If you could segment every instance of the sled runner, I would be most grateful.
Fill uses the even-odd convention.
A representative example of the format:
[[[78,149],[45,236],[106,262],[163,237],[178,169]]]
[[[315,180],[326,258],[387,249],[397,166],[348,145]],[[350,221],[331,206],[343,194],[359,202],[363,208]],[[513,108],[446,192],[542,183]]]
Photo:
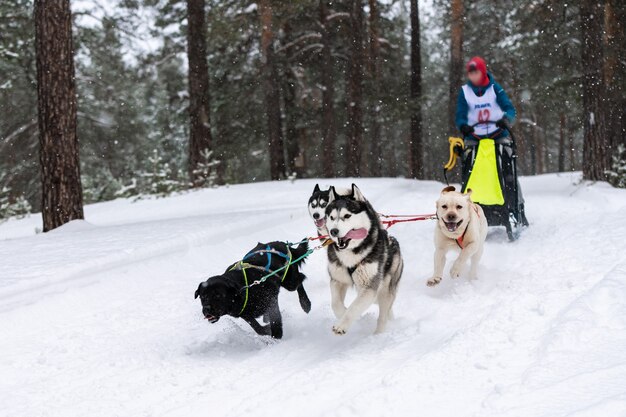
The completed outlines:
[[[514,136],[509,129],[510,137],[500,137],[501,130],[494,132],[493,138],[482,138],[474,135],[463,142],[457,138],[450,138],[450,147],[451,155],[450,159],[444,168],[444,175],[447,181],[446,173],[454,167],[456,160],[455,153],[462,148],[462,192],[472,189],[472,200],[482,207],[488,222],[489,226],[505,226],[510,242],[516,240],[519,236],[521,228],[529,225],[525,215],[524,201],[518,179],[516,146]],[[494,122],[480,122],[484,123],[496,123]]]

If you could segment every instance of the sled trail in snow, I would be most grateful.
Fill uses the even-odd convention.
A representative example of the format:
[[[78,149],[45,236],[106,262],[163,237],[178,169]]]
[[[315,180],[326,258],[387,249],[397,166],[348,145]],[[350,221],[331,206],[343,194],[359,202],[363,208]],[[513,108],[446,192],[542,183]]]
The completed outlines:
[[[316,231],[306,212],[306,203],[316,181],[249,184],[132,203],[124,199],[86,207],[87,222],[73,222],[47,235],[35,235],[37,216],[0,225],[0,371],[0,403],[3,416],[122,416],[257,415],[342,416],[419,415],[448,416],[626,416],[626,277],[626,192],[603,185],[573,185],[579,178],[574,174],[522,178],[530,226],[515,243],[508,243],[503,229],[491,229],[477,281],[451,280],[446,274],[440,286],[430,289],[424,284],[432,272],[434,221],[395,225],[390,231],[400,241],[406,267],[394,309],[395,317],[384,335],[373,335],[378,307],[372,307],[344,337],[333,336],[325,253],[314,253],[303,268],[313,308],[308,316],[301,310],[295,293],[282,292],[279,299],[284,318],[284,339],[278,342],[259,337],[243,321],[225,317],[213,326],[202,319],[200,305],[192,296],[199,282],[222,271],[260,241],[285,240],[296,241]],[[442,187],[440,183],[390,179],[367,179],[355,181],[378,211],[397,214],[430,213]],[[337,185],[350,185],[350,180],[336,180]]]

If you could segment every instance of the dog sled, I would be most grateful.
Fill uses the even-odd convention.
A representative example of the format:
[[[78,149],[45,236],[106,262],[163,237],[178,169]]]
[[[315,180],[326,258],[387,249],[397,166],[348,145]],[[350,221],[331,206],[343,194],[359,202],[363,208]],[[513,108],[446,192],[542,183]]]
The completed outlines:
[[[450,158],[444,169],[444,177],[448,183],[447,174],[456,164],[457,156],[462,156],[462,192],[472,189],[472,200],[482,207],[488,222],[489,226],[505,226],[509,241],[513,241],[517,239],[522,228],[529,225],[525,214],[524,201],[518,179],[516,145],[514,135],[508,128],[509,137],[500,137],[503,130],[498,130],[492,134],[493,138],[482,138],[476,135],[464,139],[449,137],[450,147]],[[490,121],[477,124],[495,123]]]

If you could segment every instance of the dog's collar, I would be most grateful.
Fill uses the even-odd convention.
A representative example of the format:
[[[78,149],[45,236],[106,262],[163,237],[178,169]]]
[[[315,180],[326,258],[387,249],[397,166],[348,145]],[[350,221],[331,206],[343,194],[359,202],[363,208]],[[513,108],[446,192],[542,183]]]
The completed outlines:
[[[462,235],[456,239],[455,240],[457,244],[461,250],[464,249],[464,238],[467,231],[467,226],[469,226],[469,223],[468,223]]]
[[[469,219],[466,225],[463,233],[459,238],[455,239],[455,240],[457,244],[461,250],[464,249],[464,238],[469,226],[470,222]],[[478,217],[480,217],[480,213],[477,208],[475,204],[474,203],[473,207]]]

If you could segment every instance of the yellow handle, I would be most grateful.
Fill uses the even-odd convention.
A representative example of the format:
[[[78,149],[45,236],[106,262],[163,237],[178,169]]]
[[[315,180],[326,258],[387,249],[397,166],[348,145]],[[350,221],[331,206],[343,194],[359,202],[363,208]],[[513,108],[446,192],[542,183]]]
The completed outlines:
[[[444,165],[444,170],[447,171],[451,170],[456,165],[457,159],[457,155],[454,151],[454,149],[457,145],[464,149],[464,142],[462,138],[454,137],[449,137],[449,158],[448,162]]]

